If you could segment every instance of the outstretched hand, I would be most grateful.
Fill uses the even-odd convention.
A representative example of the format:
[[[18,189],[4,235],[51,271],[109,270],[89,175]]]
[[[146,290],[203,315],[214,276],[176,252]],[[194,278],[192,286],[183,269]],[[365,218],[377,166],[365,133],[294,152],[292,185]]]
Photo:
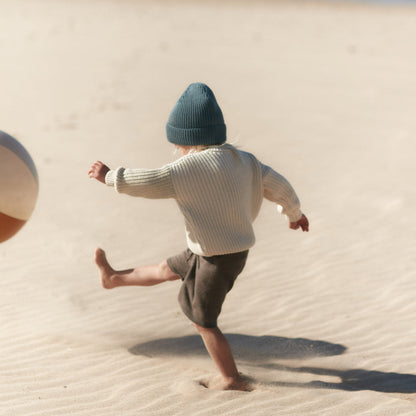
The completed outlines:
[[[105,184],[105,177],[110,168],[104,164],[100,161],[95,161],[91,166],[88,172],[88,176],[97,180]]]
[[[289,226],[291,229],[296,230],[300,228],[305,232],[305,231],[308,232],[309,230],[309,222],[306,216],[304,215],[302,215],[302,216],[298,221],[289,223]]]

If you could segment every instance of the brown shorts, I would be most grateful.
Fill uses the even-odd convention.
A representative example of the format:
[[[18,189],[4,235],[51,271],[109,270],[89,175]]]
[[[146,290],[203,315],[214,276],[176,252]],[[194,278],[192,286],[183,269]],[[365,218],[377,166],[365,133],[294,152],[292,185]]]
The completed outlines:
[[[175,273],[180,276],[183,281],[178,297],[179,303],[183,311],[188,318],[195,323],[203,327],[210,328],[217,327],[217,319],[221,311],[222,305],[227,294],[233,286],[235,280],[244,268],[249,250],[237,253],[207,257],[196,255],[188,249],[178,255],[168,258],[167,262],[171,270]]]

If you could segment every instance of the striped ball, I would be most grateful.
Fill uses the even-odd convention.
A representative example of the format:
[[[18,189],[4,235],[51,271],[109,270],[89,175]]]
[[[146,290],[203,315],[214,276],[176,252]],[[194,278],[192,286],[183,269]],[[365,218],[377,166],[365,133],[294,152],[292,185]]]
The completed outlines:
[[[15,139],[4,132],[0,131],[0,243],[6,241],[17,233],[29,219],[34,209],[37,199],[39,186],[38,181],[38,177],[35,165],[31,157],[24,147]]]

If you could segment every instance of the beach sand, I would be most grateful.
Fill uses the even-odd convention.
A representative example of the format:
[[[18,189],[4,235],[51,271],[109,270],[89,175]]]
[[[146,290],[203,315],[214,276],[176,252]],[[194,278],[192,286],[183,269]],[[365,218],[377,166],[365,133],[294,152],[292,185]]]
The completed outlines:
[[[414,209],[416,106],[416,7],[392,5],[258,1],[254,2],[5,0],[0,3],[0,129],[16,137],[30,152],[39,170],[40,194],[33,217],[15,237],[0,245],[0,416],[81,416],[331,415],[416,415],[416,255]],[[257,243],[250,253],[246,269],[227,298],[219,323],[234,351],[240,371],[253,378],[253,393],[208,390],[200,384],[218,376],[194,329],[180,311],[177,301],[178,281],[151,288],[121,288],[110,291],[102,290],[93,257],[95,246],[104,248],[116,269],[155,263],[185,248],[183,220],[174,202],[130,198],[87,178],[90,163],[99,159],[112,166],[156,168],[175,159],[172,146],[165,139],[165,123],[172,107],[189,82],[203,81],[213,88],[226,119],[229,141],[252,153],[287,177],[297,191],[310,222],[310,233],[289,230],[286,221],[267,200],[255,224]]]

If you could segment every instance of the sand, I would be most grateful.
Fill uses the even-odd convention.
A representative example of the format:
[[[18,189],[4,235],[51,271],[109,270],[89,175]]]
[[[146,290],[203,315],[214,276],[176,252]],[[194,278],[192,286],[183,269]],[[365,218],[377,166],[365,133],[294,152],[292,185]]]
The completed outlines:
[[[0,245],[0,416],[43,416],[310,415],[416,415],[416,290],[415,221],[411,218],[415,206],[416,56],[416,7],[392,5],[258,1],[254,2],[10,0],[0,2],[0,128],[19,139],[30,152],[39,170],[40,194],[33,217],[15,237]],[[226,300],[219,324],[231,343],[241,372],[253,378],[253,393],[213,391],[199,384],[218,375],[194,329],[177,306],[178,281],[151,288],[101,289],[93,256],[96,245],[106,249],[110,262],[117,268],[156,263],[185,248],[183,221],[174,201],[151,201],[122,196],[86,176],[90,164],[99,158],[113,167],[156,167],[175,159],[163,129],[172,106],[189,82],[204,81],[213,88],[225,116],[230,141],[253,153],[287,177],[298,192],[311,224],[309,234],[289,230],[286,221],[267,200],[256,223],[257,244],[251,251],[247,267]]]

